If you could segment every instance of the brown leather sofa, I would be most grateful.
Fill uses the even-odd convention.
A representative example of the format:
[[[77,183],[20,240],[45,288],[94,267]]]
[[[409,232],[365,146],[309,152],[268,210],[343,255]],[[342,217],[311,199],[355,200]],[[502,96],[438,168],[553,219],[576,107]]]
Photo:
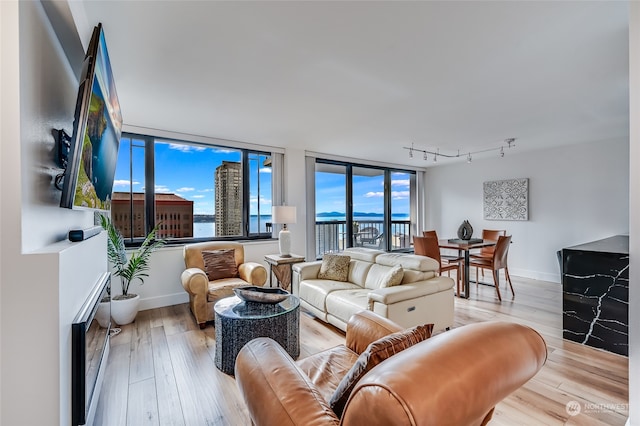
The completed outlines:
[[[491,419],[495,405],[533,377],[547,360],[546,344],[537,332],[526,326],[505,322],[486,322],[468,325],[439,334],[394,355],[376,366],[358,381],[350,395],[341,418],[336,416],[327,402],[341,379],[369,343],[401,328],[390,321],[371,312],[365,311],[355,315],[348,323],[345,345],[336,347],[296,362],[273,340],[266,338],[253,339],[240,352],[235,363],[235,376],[248,408],[253,423],[258,426],[312,425],[457,425],[485,425]]]
[[[264,266],[256,262],[245,262],[243,245],[236,242],[204,242],[184,245],[183,254],[186,269],[181,276],[181,283],[189,295],[189,302],[190,308],[200,328],[204,328],[207,321],[214,321],[213,305],[220,299],[234,295],[233,289],[240,286],[253,285],[262,286],[266,282],[267,272]],[[206,275],[202,251],[209,250],[220,250],[223,249],[234,249],[234,259],[238,268],[238,277],[226,278],[210,281]]]

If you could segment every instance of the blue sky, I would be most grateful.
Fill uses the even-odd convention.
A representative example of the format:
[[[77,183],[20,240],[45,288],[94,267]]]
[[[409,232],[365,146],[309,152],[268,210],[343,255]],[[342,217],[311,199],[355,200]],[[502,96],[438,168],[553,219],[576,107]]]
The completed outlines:
[[[194,202],[194,214],[214,214],[214,175],[216,167],[224,161],[240,162],[241,152],[233,150],[165,142],[155,142],[155,191],[161,193],[173,193]],[[144,152],[142,142],[134,140],[132,178],[129,177],[129,160],[130,144],[129,139],[123,138],[121,142],[114,184],[114,191],[127,192],[132,180],[134,192],[143,192],[145,187],[144,176]],[[316,194],[317,212],[345,212],[345,176],[340,174],[316,173]],[[372,177],[354,176],[354,212],[383,213],[383,176]],[[260,204],[260,214],[271,214],[271,169],[258,164],[257,158],[250,162],[250,183],[251,213],[255,215]],[[392,213],[409,213],[409,174],[395,172],[392,176]],[[258,174],[260,178],[261,197],[258,201]]]

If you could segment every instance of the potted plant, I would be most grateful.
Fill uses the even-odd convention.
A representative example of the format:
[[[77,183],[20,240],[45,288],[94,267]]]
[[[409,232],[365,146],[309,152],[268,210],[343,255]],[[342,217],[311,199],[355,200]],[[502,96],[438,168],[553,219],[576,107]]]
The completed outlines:
[[[153,252],[165,244],[163,240],[156,239],[157,225],[146,237],[139,248],[127,256],[123,237],[113,223],[108,217],[101,215],[100,219],[102,227],[107,231],[108,241],[107,252],[109,260],[115,270],[114,275],[120,277],[122,294],[111,297],[111,314],[114,321],[120,325],[128,324],[134,321],[138,311],[139,295],[128,292],[133,281],[139,280],[142,285],[148,274],[150,257]]]

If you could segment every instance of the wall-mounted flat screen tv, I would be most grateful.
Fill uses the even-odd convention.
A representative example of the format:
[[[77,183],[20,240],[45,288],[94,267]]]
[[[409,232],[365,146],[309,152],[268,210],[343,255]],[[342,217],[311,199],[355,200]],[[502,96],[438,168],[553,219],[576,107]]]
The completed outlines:
[[[122,124],[122,118],[102,25],[98,24],[94,29],[83,65],[75,111],[73,131],[67,167],[65,171],[62,196],[60,206],[66,208],[99,210],[108,211],[111,207],[112,192]]]

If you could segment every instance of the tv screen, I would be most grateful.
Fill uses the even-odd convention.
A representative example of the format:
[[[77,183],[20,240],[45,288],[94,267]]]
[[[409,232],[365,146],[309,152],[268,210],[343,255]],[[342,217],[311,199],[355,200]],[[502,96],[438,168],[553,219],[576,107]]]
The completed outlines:
[[[111,207],[112,191],[122,124],[122,118],[105,39],[101,23],[94,28],[83,66],[76,105],[73,132],[68,162],[64,175],[64,183],[60,206],[66,208],[99,210],[108,211]]]

